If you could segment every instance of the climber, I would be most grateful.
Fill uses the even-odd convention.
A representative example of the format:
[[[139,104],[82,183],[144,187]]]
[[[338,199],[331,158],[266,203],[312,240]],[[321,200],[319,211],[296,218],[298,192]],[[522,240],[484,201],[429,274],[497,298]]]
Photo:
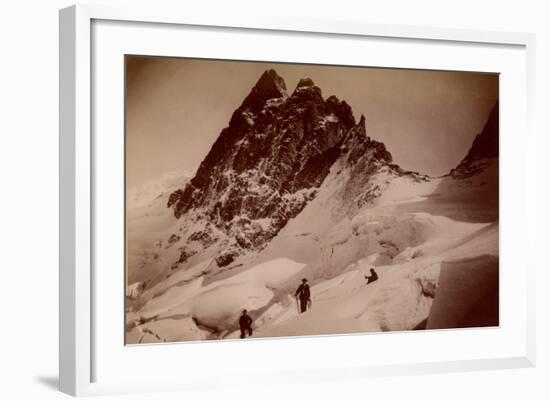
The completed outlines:
[[[252,325],[252,321],[251,317],[247,314],[247,309],[243,310],[241,315],[239,319],[239,324],[241,333],[240,338],[243,339],[245,338],[245,332],[248,332],[248,336],[252,336],[253,333],[251,325]]]
[[[307,279],[303,278],[305,279],[302,279],[302,283],[298,288],[295,294],[295,295],[300,302],[300,312],[303,313],[307,310],[308,306],[311,302],[310,297],[310,289],[308,284],[307,283]]]
[[[370,270],[371,275],[369,276],[365,276],[366,281],[367,279],[366,285],[367,285],[377,280],[378,280],[378,275],[374,269],[372,267]]]

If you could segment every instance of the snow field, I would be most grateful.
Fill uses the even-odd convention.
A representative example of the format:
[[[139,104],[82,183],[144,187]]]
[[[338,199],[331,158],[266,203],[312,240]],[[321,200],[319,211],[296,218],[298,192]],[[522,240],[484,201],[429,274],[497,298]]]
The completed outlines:
[[[290,276],[295,275],[305,266],[285,258],[280,258],[256,266],[225,279],[204,286],[204,277],[200,275],[209,264],[209,261],[205,261],[186,271],[178,272],[149,291],[149,295],[153,294],[141,310],[131,315],[138,322],[145,322],[140,329],[136,328],[132,331],[149,331],[160,337],[164,341],[175,341],[186,333],[190,335],[189,339],[203,339],[205,330],[216,337],[233,329],[242,310],[247,309],[251,311],[265,307],[273,297],[275,290]]]
[[[192,258],[188,266],[171,273],[140,295],[146,302],[142,308],[128,314],[128,322],[137,321],[137,325],[128,331],[128,343],[239,338],[237,321],[242,309],[248,309],[253,319],[254,337],[336,334],[469,326],[488,321],[486,316],[494,316],[495,299],[498,308],[498,289],[493,288],[498,279],[498,207],[495,214],[494,194],[498,187],[494,182],[499,163],[490,161],[486,170],[471,178],[458,180],[447,177],[420,181],[405,177],[394,177],[390,171],[379,172],[371,184],[380,186],[381,196],[357,209],[342,189],[350,173],[336,163],[316,196],[301,213],[287,224],[261,253],[241,258],[242,267],[219,272],[210,259],[198,262]],[[293,295],[303,276],[307,277],[311,287],[313,308],[300,315]],[[376,269],[380,280],[365,286],[365,277],[371,267]]]

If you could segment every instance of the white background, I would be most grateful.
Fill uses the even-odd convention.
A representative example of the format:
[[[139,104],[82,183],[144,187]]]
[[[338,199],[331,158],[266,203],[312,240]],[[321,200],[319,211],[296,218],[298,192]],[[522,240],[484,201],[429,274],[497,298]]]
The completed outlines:
[[[72,4],[65,1],[27,0],[23,2],[2,3],[0,81],[0,131],[2,140],[0,162],[2,192],[0,198],[1,271],[0,280],[0,395],[5,399],[47,400],[69,398],[56,392],[57,370],[57,273],[58,245],[57,236],[58,144],[57,9]],[[187,8],[199,7],[224,15],[252,12],[285,16],[339,19],[364,19],[370,22],[535,32],[537,36],[537,120],[535,125],[539,138],[538,170],[540,185],[538,197],[540,255],[537,280],[538,367],[533,369],[407,377],[331,382],[259,389],[218,391],[187,395],[177,394],[136,395],[117,397],[135,400],[170,399],[199,399],[203,400],[259,398],[263,400],[296,399],[330,400],[335,398],[356,399],[424,399],[434,397],[454,400],[494,398],[499,400],[518,399],[540,400],[549,398],[550,354],[547,345],[550,341],[550,314],[546,309],[550,304],[546,287],[550,281],[548,261],[543,259],[548,235],[543,228],[548,224],[549,192],[544,184],[548,171],[545,152],[550,151],[548,137],[550,131],[547,117],[550,104],[544,90],[549,88],[550,56],[550,30],[544,2],[526,1],[507,4],[497,1],[362,1],[319,2],[275,0],[266,2],[224,1],[212,2],[202,1],[185,2]],[[123,1],[102,1],[120,5]],[[159,7],[166,2],[155,1]]]
[[[95,156],[94,183],[94,281],[96,290],[94,302],[94,378],[99,384],[111,381],[148,382],[162,381],[161,387],[170,377],[175,383],[194,375],[212,380],[212,375],[221,376],[225,382],[236,384],[245,376],[267,374],[273,379],[278,373],[296,371],[303,381],[305,370],[332,369],[418,362],[470,360],[525,355],[526,269],[517,270],[525,262],[527,221],[524,212],[527,205],[523,197],[525,193],[511,183],[523,182],[525,171],[521,166],[529,149],[518,132],[524,132],[525,78],[525,49],[498,46],[366,38],[328,39],[310,35],[282,35],[275,32],[241,32],[187,29],[172,24],[134,24],[99,21],[93,25],[93,131]],[[505,179],[501,186],[501,214],[507,217],[502,223],[500,276],[501,304],[500,329],[454,330],[362,336],[335,336],[324,338],[281,339],[274,341],[209,343],[159,347],[122,347],[124,308],[121,293],[123,257],[123,196],[124,180],[122,160],[124,149],[123,55],[128,53],[213,58],[217,57],[338,64],[393,66],[405,68],[500,71],[501,119],[501,160],[513,160],[514,163],[504,164],[500,171]],[[219,45],[220,34],[225,35],[223,50]],[[215,360],[215,373],[211,370]]]

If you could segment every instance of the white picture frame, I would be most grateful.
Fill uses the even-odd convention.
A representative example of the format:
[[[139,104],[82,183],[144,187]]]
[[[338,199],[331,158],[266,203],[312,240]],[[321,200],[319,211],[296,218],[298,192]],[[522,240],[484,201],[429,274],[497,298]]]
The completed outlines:
[[[248,382],[274,384],[304,380],[326,380],[344,377],[358,379],[366,377],[535,366],[535,316],[533,271],[536,262],[529,250],[533,243],[535,214],[535,140],[532,126],[534,105],[534,35],[521,33],[491,32],[406,26],[375,25],[364,22],[303,20],[242,15],[240,19],[222,19],[205,15],[188,15],[184,9],[170,10],[151,8],[114,8],[107,6],[79,5],[60,10],[60,373],[60,391],[76,396],[100,394],[193,389],[242,384]],[[118,275],[122,281],[105,287],[105,275],[94,272],[101,257],[95,254],[94,236],[104,226],[99,220],[103,212],[97,193],[105,193],[96,177],[101,176],[99,159],[114,160],[118,154],[103,151],[111,149],[109,141],[96,142],[93,127],[101,127],[101,113],[95,114],[93,78],[102,69],[101,57],[95,58],[106,44],[104,35],[113,35],[113,51],[120,52],[125,50],[115,45],[126,41],[124,31],[130,36],[152,27],[145,39],[140,42],[142,54],[154,53],[155,39],[172,33],[166,29],[186,28],[232,32],[243,36],[261,33],[265,37],[282,35],[291,40],[304,37],[330,41],[337,36],[342,42],[369,39],[435,45],[443,51],[445,46],[453,46],[456,52],[479,49],[480,54],[490,47],[507,54],[501,59],[495,57],[490,71],[502,73],[498,65],[508,59],[512,62],[503,67],[511,77],[501,94],[501,106],[513,116],[503,122],[505,136],[514,128],[522,131],[520,139],[507,135],[501,155],[501,181],[512,180],[523,183],[523,190],[509,198],[506,184],[501,190],[501,197],[507,196],[510,207],[502,206],[501,217],[510,221],[501,229],[502,245],[510,243],[507,236],[519,235],[510,231],[521,231],[517,248],[507,253],[511,261],[516,261],[521,253],[526,253],[514,296],[507,285],[505,269],[501,289],[501,303],[513,304],[517,327],[505,321],[498,329],[449,331],[423,334],[413,333],[272,340],[186,345],[160,345],[149,350],[144,370],[156,370],[152,361],[170,361],[170,347],[178,347],[175,352],[192,360],[200,353],[220,352],[228,360],[243,353],[247,355],[273,355],[274,365],[240,370],[246,376],[240,379],[230,374],[234,366],[208,365],[208,375],[200,366],[187,370],[183,376],[152,377],[148,380],[111,373],[104,378],[101,369],[108,364],[121,371],[119,363],[131,363],[144,356],[144,347],[126,348],[116,333],[117,351],[104,344],[105,329],[97,335],[97,325],[111,326],[117,314],[105,319],[94,299],[99,286],[109,301],[120,302],[123,297],[123,265]],[[341,347],[344,340],[355,351],[365,341],[379,341],[388,337],[393,347],[414,348],[424,343],[442,341],[474,342],[480,339],[496,344],[494,349],[474,350],[462,357],[442,356],[420,360],[412,353],[403,352],[401,359],[372,356],[368,363],[352,357],[340,360],[329,350]],[[334,357],[334,363],[314,361],[291,370],[275,357],[285,347],[298,347],[308,354],[323,348]],[[217,46],[225,48],[222,58],[250,59],[218,40]],[[465,70],[474,69],[467,57],[461,65],[455,64],[453,68]],[[510,168],[509,149],[516,151],[515,168]],[[449,60],[441,60],[440,69],[453,67]],[[126,362],[116,359],[116,355],[132,354]],[[518,91],[519,99],[511,99],[512,91]],[[170,49],[159,54],[172,55]],[[256,59],[264,60],[265,56],[258,54]],[[114,162],[110,167],[122,168]]]

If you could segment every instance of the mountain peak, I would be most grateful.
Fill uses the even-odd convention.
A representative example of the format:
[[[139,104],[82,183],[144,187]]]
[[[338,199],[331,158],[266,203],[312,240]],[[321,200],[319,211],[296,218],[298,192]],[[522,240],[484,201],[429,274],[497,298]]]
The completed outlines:
[[[180,256],[174,266],[183,263],[196,252],[194,247],[198,241],[206,247],[219,247],[219,253],[215,260],[219,267],[228,266],[236,258],[248,252],[263,249],[273,237],[313,199],[336,162],[340,160],[361,176],[369,176],[378,168],[391,162],[391,156],[384,146],[367,138],[364,117],[357,125],[350,105],[334,96],[324,100],[319,87],[309,78],[302,78],[292,96],[287,98],[283,79],[273,70],[267,70],[262,75],[242,104],[233,114],[228,126],[224,128],[201,164],[195,176],[188,184],[170,195],[167,205],[173,208],[175,217],[179,218],[184,215],[202,216],[200,224],[188,226],[188,236],[194,245],[180,248]]]
[[[315,84],[312,79],[308,78],[301,78],[296,87],[296,89],[301,88],[310,88],[315,86]]]
[[[278,75],[274,69],[269,69],[264,72],[243,102],[240,109],[248,108],[255,112],[262,109],[268,99],[287,97],[287,88],[284,79]]]
[[[314,83],[312,79],[308,78],[302,78],[298,83],[292,95],[293,97],[298,98],[302,100],[308,98],[313,99],[318,102],[323,102],[322,93],[321,89]]]
[[[466,177],[470,176],[482,170],[485,164],[479,162],[484,159],[499,158],[499,103],[497,99],[496,105],[494,105],[482,131],[475,138],[469,151],[466,156],[455,169],[452,169],[450,173],[454,178]]]
[[[484,127],[481,133],[477,135],[467,156],[468,159],[473,160],[484,158],[493,158],[498,157],[499,153],[499,103],[498,100],[493,107]]]
[[[273,86],[281,92],[279,93],[286,92],[286,85],[284,79],[280,76],[277,73],[274,69],[268,69],[263,73],[258,81],[255,86],[261,88],[268,88]]]

